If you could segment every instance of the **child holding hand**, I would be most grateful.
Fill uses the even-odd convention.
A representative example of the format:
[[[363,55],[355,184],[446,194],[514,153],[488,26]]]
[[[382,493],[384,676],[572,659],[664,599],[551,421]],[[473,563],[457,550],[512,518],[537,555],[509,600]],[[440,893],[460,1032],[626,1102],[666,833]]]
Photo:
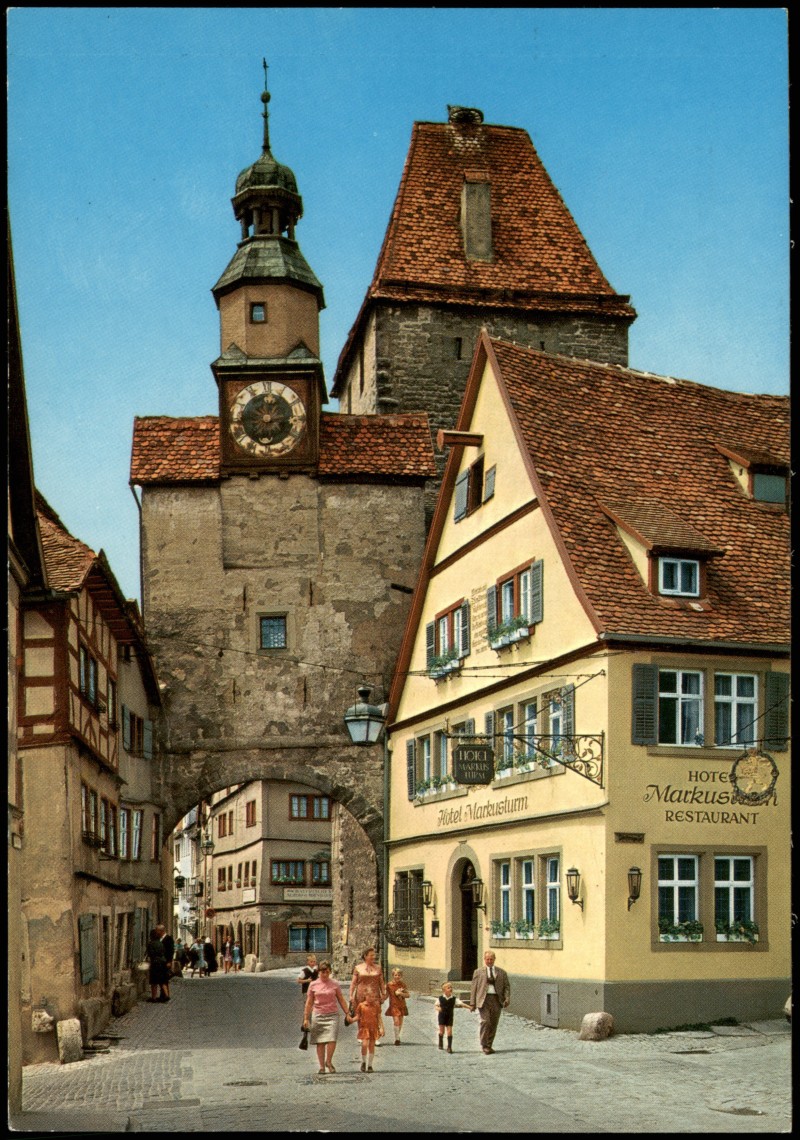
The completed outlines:
[[[447,1033],[447,1052],[452,1054],[452,1037],[455,1006],[470,1008],[453,994],[453,988],[451,982],[445,982],[442,987],[442,994],[437,1000],[435,1008],[438,1014],[438,1048],[443,1049],[445,1029]]]
[[[354,1019],[358,1024],[357,1038],[361,1041],[361,1054],[362,1058],[361,1071],[372,1072],[375,1047],[380,1031],[380,1006],[374,995],[368,993],[357,1006],[354,1012]]]

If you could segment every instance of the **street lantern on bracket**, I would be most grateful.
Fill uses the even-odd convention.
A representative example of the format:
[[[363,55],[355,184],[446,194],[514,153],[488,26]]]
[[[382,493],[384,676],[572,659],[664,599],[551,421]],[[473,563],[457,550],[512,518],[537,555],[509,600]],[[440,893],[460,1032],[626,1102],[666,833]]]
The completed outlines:
[[[210,827],[205,830],[200,846],[205,855],[212,855],[215,846],[211,834]]]
[[[368,702],[372,688],[364,683],[357,690],[359,700],[345,711],[344,718],[352,743],[358,745],[372,745],[379,741],[385,725],[385,707],[374,705]]]

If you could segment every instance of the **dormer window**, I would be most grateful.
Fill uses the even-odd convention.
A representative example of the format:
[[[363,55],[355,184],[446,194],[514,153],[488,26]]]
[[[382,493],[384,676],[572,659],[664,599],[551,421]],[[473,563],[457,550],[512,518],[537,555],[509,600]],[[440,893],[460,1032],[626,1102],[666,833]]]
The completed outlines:
[[[250,307],[250,317],[251,323],[266,323],[266,305],[262,302],[257,303],[252,303]]]
[[[767,469],[759,470],[755,468],[752,472],[752,495],[755,500],[763,502],[785,505],[787,500],[787,481],[784,473],[777,473]]]
[[[698,559],[688,559],[660,557],[658,561],[658,573],[659,593],[663,595],[681,597],[698,597],[700,592],[700,565]]]

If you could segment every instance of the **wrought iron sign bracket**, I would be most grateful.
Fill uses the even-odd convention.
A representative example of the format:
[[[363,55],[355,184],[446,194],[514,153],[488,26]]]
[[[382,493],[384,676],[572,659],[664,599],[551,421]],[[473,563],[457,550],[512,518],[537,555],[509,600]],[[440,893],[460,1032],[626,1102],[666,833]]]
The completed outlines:
[[[576,773],[599,787],[604,787],[604,732],[593,734],[553,735],[537,734],[533,742],[529,736],[514,733],[476,734],[468,736],[446,732],[444,735],[460,744],[484,744],[493,747],[495,740],[521,742],[525,747],[515,752],[509,767],[518,772],[532,771],[536,768],[547,770],[559,765]],[[495,772],[504,770],[496,767]]]

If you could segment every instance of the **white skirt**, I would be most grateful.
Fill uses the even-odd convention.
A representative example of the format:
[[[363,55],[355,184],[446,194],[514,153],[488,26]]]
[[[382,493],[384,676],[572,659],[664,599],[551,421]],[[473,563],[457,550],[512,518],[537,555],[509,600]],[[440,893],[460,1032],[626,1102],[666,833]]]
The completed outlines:
[[[328,1043],[337,1041],[340,1024],[340,1013],[336,1011],[329,1014],[312,1013],[310,1028],[310,1042],[314,1045]]]

